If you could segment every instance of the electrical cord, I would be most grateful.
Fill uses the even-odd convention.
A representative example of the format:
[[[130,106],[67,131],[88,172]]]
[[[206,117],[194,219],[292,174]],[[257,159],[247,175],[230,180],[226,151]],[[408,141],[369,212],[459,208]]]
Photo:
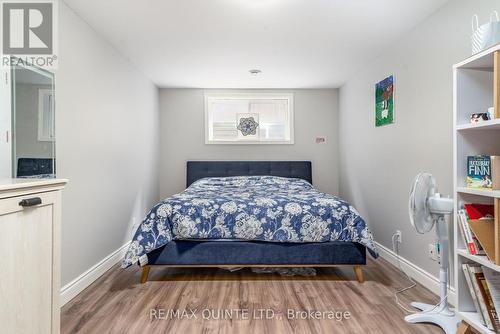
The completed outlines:
[[[395,243],[395,237],[398,235],[395,233],[392,237],[392,244],[393,250],[396,254],[397,264],[399,270],[405,275],[406,279],[412,283],[411,285],[397,290],[394,292],[394,296],[396,304],[402,309],[406,312],[411,314],[420,313],[427,313],[433,311],[437,308],[442,305],[447,298],[450,287],[449,281],[447,287],[447,293],[433,308],[426,311],[417,311],[408,309],[405,305],[403,305],[399,299],[398,295],[411,289],[417,286],[417,284],[402,268],[400,260],[399,249],[399,242]],[[447,273],[449,276],[449,267]]]

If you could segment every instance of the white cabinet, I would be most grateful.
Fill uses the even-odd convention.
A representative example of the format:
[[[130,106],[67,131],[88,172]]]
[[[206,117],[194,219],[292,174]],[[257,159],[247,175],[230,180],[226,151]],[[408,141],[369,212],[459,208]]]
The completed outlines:
[[[59,313],[60,277],[60,235],[61,213],[61,189],[65,186],[66,180],[0,180],[0,316],[1,332],[10,334],[53,333],[59,333],[60,325]]]

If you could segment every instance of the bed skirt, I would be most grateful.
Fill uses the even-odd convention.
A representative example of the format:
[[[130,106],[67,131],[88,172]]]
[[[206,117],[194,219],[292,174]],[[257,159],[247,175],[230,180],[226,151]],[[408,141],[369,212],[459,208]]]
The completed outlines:
[[[317,243],[284,243],[253,241],[195,241],[177,240],[170,242],[164,246],[148,254],[148,265],[177,265],[181,266],[190,265],[196,266],[211,265],[312,265],[366,265],[366,247],[358,243],[352,242],[336,241]]]

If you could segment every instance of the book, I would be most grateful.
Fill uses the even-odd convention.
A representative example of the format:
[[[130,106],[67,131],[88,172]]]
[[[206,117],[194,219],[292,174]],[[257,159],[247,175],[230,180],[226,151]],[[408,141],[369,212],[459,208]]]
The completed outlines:
[[[464,237],[466,244],[468,250],[470,254],[475,255],[477,254],[477,250],[474,242],[472,237],[472,233],[468,225],[467,220],[468,219],[464,219],[465,214],[463,209],[459,210],[457,215],[457,219],[461,227],[461,229],[464,233],[463,237]]]
[[[482,267],[481,268],[481,273],[476,273],[476,278],[478,281],[479,288],[484,300],[487,312],[492,325],[494,331],[498,333],[500,329],[500,323],[493,301],[492,297],[490,293],[488,285],[486,280],[484,274]]]
[[[488,284],[489,290],[496,310],[500,310],[500,272],[498,272],[492,269],[483,266],[483,273],[485,277]]]
[[[464,243],[467,247],[468,249],[468,241],[466,233],[467,233],[465,229],[461,219],[459,215],[457,215],[457,223],[459,227],[461,236]],[[470,254],[470,251],[469,252]]]
[[[465,233],[464,237],[466,241],[467,248],[470,254],[475,255],[485,255],[484,249],[482,247],[476,237],[472,231],[468,222],[469,218],[465,210],[461,208],[458,212],[458,221],[461,225],[461,228]]]
[[[475,156],[467,156],[467,171],[466,184],[468,188],[483,189],[491,190],[492,189],[500,189],[500,169],[499,156],[481,155]]]
[[[466,264],[468,271],[470,274],[471,281],[476,295],[479,306],[479,311],[481,312],[485,322],[486,327],[494,332],[495,329],[492,320],[490,316],[483,293],[481,290],[482,286],[481,282],[481,278],[484,278],[484,274],[483,274],[481,266],[475,265]]]
[[[467,285],[469,289],[472,299],[480,320],[483,325],[486,326],[486,323],[481,311],[481,309],[478,302],[477,296],[475,291],[474,286],[471,280],[471,275],[468,269],[467,264],[462,264],[462,267]]]

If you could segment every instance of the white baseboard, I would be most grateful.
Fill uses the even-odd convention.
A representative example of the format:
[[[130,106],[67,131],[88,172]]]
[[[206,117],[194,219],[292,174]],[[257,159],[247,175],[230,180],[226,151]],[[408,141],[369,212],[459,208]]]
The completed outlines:
[[[411,262],[405,259],[400,256],[399,259],[402,268],[406,274],[422,285],[427,288],[435,294],[439,296],[440,290],[440,284],[439,279],[423,269],[417,266]],[[379,252],[379,255],[393,265],[397,267],[398,266],[396,253],[392,250],[384,246],[377,242],[375,242]],[[449,293],[448,299],[451,305],[456,305],[456,298],[455,289],[451,286]]]
[[[118,249],[113,252],[71,282],[61,288],[60,303],[61,307],[63,306],[86,288],[122,259],[126,252],[130,243],[127,243]]]

